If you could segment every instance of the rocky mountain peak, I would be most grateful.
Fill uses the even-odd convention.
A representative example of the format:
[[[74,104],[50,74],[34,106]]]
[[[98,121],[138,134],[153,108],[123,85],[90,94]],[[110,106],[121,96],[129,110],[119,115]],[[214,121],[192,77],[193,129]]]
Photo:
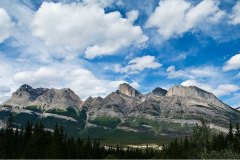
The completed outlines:
[[[83,102],[89,101],[90,102],[94,100],[95,99],[91,96],[90,96]]]
[[[62,89],[58,89],[50,88],[52,89],[42,88],[33,88],[27,84],[23,84],[17,91],[13,93],[11,98],[5,102],[4,103],[4,104],[14,106],[20,106],[24,107],[31,106],[38,106],[43,108],[47,110],[47,109],[58,108],[64,109],[68,107],[79,108],[80,104],[81,106],[82,101],[71,89],[67,88]]]
[[[37,88],[35,89],[31,87],[31,86],[27,84],[23,84],[18,90],[17,88],[17,91],[13,93],[12,97],[14,98],[18,98],[27,100],[32,101],[36,100],[36,98],[44,93],[44,92],[48,90],[49,89],[41,88]]]
[[[167,94],[167,90],[163,89],[159,87],[156,88],[150,93],[157,96],[165,96]]]
[[[119,92],[128,96],[132,97],[136,97],[142,95],[141,93],[128,84],[126,83],[122,83],[124,84],[120,84],[118,89],[117,92]]]
[[[217,99],[216,96],[215,96],[211,93],[199,88],[195,86],[184,86],[178,85],[180,86],[174,86],[168,90],[167,95],[168,96],[175,96],[186,97],[202,99],[208,100],[206,99]]]
[[[78,97],[80,99],[75,93],[74,91],[69,88],[63,88],[65,89],[61,89],[59,90],[62,96],[64,96],[68,98],[73,98],[76,97],[74,98]]]
[[[33,90],[33,89],[30,85],[26,84],[21,85],[23,86],[19,86],[21,87],[17,90],[21,91],[25,91],[29,92]]]

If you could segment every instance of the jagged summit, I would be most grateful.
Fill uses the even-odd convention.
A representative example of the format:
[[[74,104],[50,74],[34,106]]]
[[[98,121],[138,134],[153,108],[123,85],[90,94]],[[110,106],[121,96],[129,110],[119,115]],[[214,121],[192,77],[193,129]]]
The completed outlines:
[[[117,92],[124,94],[128,96],[133,97],[141,96],[142,94],[134,88],[128,84],[126,83],[122,83],[124,84],[120,84],[118,89]]]
[[[27,84],[23,84],[18,90],[17,88],[17,91],[12,94],[12,98],[16,99],[15,100],[14,102],[16,102],[21,101],[18,103],[23,103],[22,99],[23,100],[28,101],[32,101],[36,100],[36,98],[43,94],[45,94],[43,93],[49,90],[45,88],[37,88],[35,89],[31,87],[31,86]]]
[[[22,84],[24,85],[20,86],[19,90],[21,90],[30,91],[34,89],[29,85],[27,84]]]
[[[163,89],[159,87],[156,88],[150,93],[157,96],[165,96],[167,94],[167,90]]]
[[[3,104],[7,105],[25,107],[30,106],[38,106],[45,109],[46,110],[54,108],[58,108],[65,109],[68,107],[79,109],[79,107],[82,102],[82,101],[71,89],[67,88],[62,89],[58,89],[50,88],[52,89],[44,88],[39,88],[33,89],[30,85],[24,84],[15,92],[13,93],[11,98],[5,102]]]

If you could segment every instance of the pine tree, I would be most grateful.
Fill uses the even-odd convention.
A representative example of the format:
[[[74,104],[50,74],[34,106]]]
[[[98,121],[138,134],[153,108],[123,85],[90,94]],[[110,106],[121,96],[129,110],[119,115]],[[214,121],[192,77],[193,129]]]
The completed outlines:
[[[233,147],[234,136],[233,131],[232,122],[230,121],[228,135],[227,134],[228,147],[231,147],[229,148]]]
[[[8,118],[6,124],[6,128],[8,129],[12,129],[13,128],[13,124],[14,120],[12,113],[11,113]]]
[[[237,123],[236,126],[236,131],[234,137],[234,150],[238,153],[240,153],[240,132],[239,123]]]
[[[183,144],[183,157],[181,158],[187,158],[187,156],[189,149],[189,144],[188,137],[185,137]]]

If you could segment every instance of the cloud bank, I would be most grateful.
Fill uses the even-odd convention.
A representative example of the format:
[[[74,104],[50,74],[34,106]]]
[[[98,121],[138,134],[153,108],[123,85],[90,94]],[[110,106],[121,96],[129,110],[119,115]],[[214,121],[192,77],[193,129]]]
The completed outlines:
[[[143,43],[148,40],[148,36],[144,35],[142,30],[140,26],[134,26],[133,21],[137,18],[138,14],[134,11],[129,13],[128,18],[130,19],[123,18],[121,14],[117,11],[108,13],[105,13],[104,9],[93,3],[82,4],[82,3],[73,4],[68,4],[48,2],[44,2],[35,14],[32,24],[33,35],[41,39],[48,46],[54,46],[61,47],[67,52],[72,53],[79,53],[83,52],[87,58],[93,58],[98,56],[114,54],[122,49],[133,45],[135,46],[139,46]]]
[[[10,17],[6,11],[2,8],[0,8],[0,43],[1,43],[5,40],[10,36],[12,32],[12,28],[14,24],[13,23]]]
[[[146,28],[156,28],[158,33],[163,39],[168,40],[168,39],[180,36],[187,32],[197,30],[201,30],[202,26],[211,25],[219,22],[224,15],[224,11],[220,10],[218,6],[219,6],[219,1],[211,0],[204,0],[199,3],[195,6],[188,1],[184,0],[161,0],[158,6],[149,18],[146,24]]]

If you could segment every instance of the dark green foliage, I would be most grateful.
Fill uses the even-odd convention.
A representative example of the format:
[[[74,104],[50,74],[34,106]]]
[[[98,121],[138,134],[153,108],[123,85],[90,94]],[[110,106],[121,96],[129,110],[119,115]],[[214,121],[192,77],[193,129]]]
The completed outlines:
[[[44,111],[40,108],[42,107],[34,106],[28,106],[23,109],[25,109],[30,110],[35,112],[42,113]]]
[[[6,128],[9,129],[13,127],[13,125],[14,119],[12,114],[10,114],[8,119],[7,120],[6,124]]]
[[[115,117],[102,116],[100,117],[96,117],[95,119],[91,120],[89,120],[89,122],[97,125],[100,126],[112,128],[112,129],[116,127],[120,124],[121,120],[120,119]]]
[[[83,129],[85,128],[87,116],[86,111],[87,110],[83,109],[79,112],[77,112],[74,108],[70,108],[70,107],[65,110],[59,109],[52,109],[45,112],[55,114],[60,115],[61,115],[74,118],[75,119],[78,121],[78,126],[75,128],[79,128]]]
[[[176,123],[164,121],[157,121],[141,117],[136,118],[132,117],[130,117],[126,119],[125,123],[121,124],[123,126],[129,127],[142,131],[154,131],[162,133],[173,133],[175,132],[179,134],[188,134],[189,130],[191,130],[193,126],[187,125],[183,125]]]
[[[72,108],[68,107],[70,108],[65,109],[67,110],[57,109],[59,108],[55,109],[51,109],[45,112],[48,113],[53,113],[54,114],[66,116],[74,118],[78,118],[78,114],[76,110]]]
[[[176,137],[167,136],[163,135],[154,135],[154,133],[152,132],[138,132],[138,133],[131,131],[126,131],[119,129],[113,128],[115,129],[105,129],[101,127],[88,127],[83,130],[84,131],[79,132],[79,136],[82,138],[86,138],[85,139],[89,137],[96,139],[100,139],[103,144],[106,144],[116,146],[118,143],[120,146],[120,142],[124,145],[134,144],[135,145],[148,144],[148,143],[161,145],[165,143],[166,144],[170,142],[172,140],[176,138]]]
[[[8,117],[12,114],[12,112],[7,110],[4,110],[0,111],[0,118],[1,120],[5,120],[9,118]]]
[[[228,134],[221,133],[217,134],[211,134],[210,129],[206,123],[203,120],[201,125],[195,125],[192,136],[188,137],[185,137],[185,138],[182,144],[182,138],[180,141],[176,139],[176,140],[171,142],[166,148],[165,146],[160,156],[160,158],[166,158],[173,159],[171,158],[180,159],[239,159],[240,157],[240,135],[239,124],[236,124],[236,132],[232,131],[234,130],[231,122],[230,122]]]
[[[45,129],[41,123],[36,123],[34,126],[31,122],[27,122],[24,129],[16,130],[13,129],[15,119],[10,115],[7,121],[7,125],[6,129],[0,129],[0,158],[3,159],[47,159],[104,159],[110,158],[113,159],[151,159],[155,158],[180,159],[240,159],[240,133],[239,124],[234,128],[231,122],[230,122],[228,134],[221,133],[215,134],[211,134],[210,129],[204,120],[201,125],[195,125],[191,136],[171,141],[167,146],[163,146],[163,150],[154,150],[147,147],[145,150],[137,149],[123,148],[122,143],[113,145],[116,147],[104,148],[99,139],[93,139],[89,138],[85,139],[75,139],[67,136],[64,132],[64,128],[55,124],[54,131],[51,132]]]
[[[79,113],[79,117],[78,118],[79,124],[80,124],[82,129],[84,129],[86,125],[87,117],[86,109],[84,107]]]
[[[46,113],[50,113],[54,115],[46,116],[39,116],[39,111],[37,114],[37,110],[34,109],[40,109],[35,106],[27,106],[29,107],[24,108],[32,111],[30,112],[23,112],[19,113],[8,111],[7,109],[5,110],[0,111],[0,119],[4,121],[6,124],[11,115],[14,119],[13,127],[16,128],[21,129],[22,125],[24,128],[26,124],[29,121],[33,123],[33,124],[38,123],[42,123],[45,127],[50,129],[54,129],[56,122],[64,127],[67,134],[71,136],[78,136],[79,131],[84,129],[85,128],[87,115],[85,110],[83,111],[78,112],[74,109],[72,108],[68,108],[65,110],[56,109],[52,110],[46,111]],[[64,118],[58,118],[59,114],[61,116],[68,116]],[[73,117],[73,120],[70,120],[69,117]]]
[[[54,132],[47,131],[42,124],[37,123],[34,125],[28,121],[24,129],[18,130],[14,130],[10,124],[6,129],[2,129],[0,132],[0,158],[3,159],[13,158],[14,159],[83,159],[98,159],[109,158],[140,159],[153,158],[157,153],[157,152],[147,148],[144,152],[138,149],[131,149],[123,150],[121,146],[113,147],[106,149],[101,144],[99,140],[89,138],[85,140],[79,139],[74,139],[70,137],[67,137],[63,130],[63,127],[55,126]]]

